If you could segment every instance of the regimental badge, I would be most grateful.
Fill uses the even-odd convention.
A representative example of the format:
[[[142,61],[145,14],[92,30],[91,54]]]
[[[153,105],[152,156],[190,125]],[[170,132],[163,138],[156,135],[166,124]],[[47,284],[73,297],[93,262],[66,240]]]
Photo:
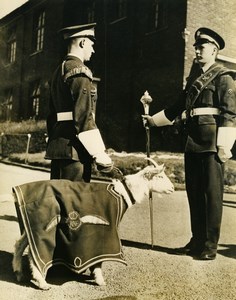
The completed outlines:
[[[83,224],[87,224],[104,225],[109,226],[110,224],[107,220],[100,216],[94,215],[86,215],[82,217],[81,218],[79,212],[75,211],[70,211],[67,218],[61,217],[60,215],[56,215],[49,223],[46,227],[46,231],[48,232],[55,228],[58,224],[67,224],[67,225],[70,229],[74,231],[79,229]]]
[[[70,212],[67,219],[66,218],[66,222],[71,230],[76,230],[80,228],[78,227],[80,227],[82,223],[81,222],[79,213],[75,211],[71,211],[73,212]]]
[[[71,230],[78,230],[82,224],[88,224],[105,225],[109,226],[109,222],[100,216],[92,215],[86,215],[82,217],[80,217],[80,215],[77,211],[73,211],[71,212],[70,212],[67,219],[66,218],[66,222]]]

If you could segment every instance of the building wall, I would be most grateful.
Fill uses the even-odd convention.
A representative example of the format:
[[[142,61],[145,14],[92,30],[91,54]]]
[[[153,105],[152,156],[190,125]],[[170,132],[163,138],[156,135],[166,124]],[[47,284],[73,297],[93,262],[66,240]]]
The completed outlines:
[[[24,20],[22,17],[18,17],[14,22],[8,22],[5,26],[1,28],[0,35],[0,55],[1,59],[0,64],[0,68],[1,86],[2,88],[0,92],[2,98],[5,98],[7,91],[14,87],[13,95],[14,99],[20,99],[21,76],[22,60],[21,60],[23,49],[23,44],[22,29],[24,25]],[[8,63],[6,59],[7,53],[7,43],[11,34],[12,28],[20,28],[16,32],[16,38],[19,42],[17,47],[16,56],[16,60],[14,64]],[[19,104],[17,101],[17,105],[13,105],[12,118],[17,119]]]
[[[233,68],[236,69],[236,34],[235,36],[236,28],[236,24],[235,20],[236,12],[236,2],[233,0],[216,0],[212,1],[206,0],[187,0],[187,25],[186,27],[189,32],[189,38],[186,47],[187,47],[186,52],[185,76],[187,76],[190,69],[191,64],[194,57],[194,47],[192,46],[194,42],[194,34],[196,30],[200,27],[208,27],[214,30],[220,34],[224,38],[226,46],[219,54],[221,54],[217,57],[221,58],[221,55],[229,59],[233,62],[229,64],[221,59],[220,61]]]
[[[179,0],[177,4],[175,0],[164,1],[166,5],[165,10],[165,23],[163,27],[158,30],[149,33],[147,29],[148,17],[148,11],[151,1],[137,0],[135,1],[128,1],[129,5],[127,9],[127,17],[115,22],[108,19],[112,12],[106,7],[104,19],[106,26],[103,31],[106,32],[105,41],[104,64],[105,68],[101,75],[101,87],[98,102],[98,121],[101,128],[106,134],[108,144],[113,148],[121,147],[117,150],[127,149],[131,151],[139,149],[145,150],[145,133],[142,122],[143,106],[139,99],[147,89],[153,99],[150,108],[150,114],[168,105],[175,100],[182,87],[184,41],[181,33],[185,25],[186,1]],[[152,146],[157,147],[161,141],[156,132],[153,132]],[[115,132],[115,135],[110,133]]]
[[[186,0],[175,0],[161,1],[165,4],[164,11],[164,26],[152,33],[147,30],[149,19],[148,13],[152,0],[127,0],[127,11],[125,17],[115,19],[116,9],[113,5],[114,1],[108,0],[96,0],[95,9],[96,34],[95,53],[90,64],[95,77],[99,78],[98,90],[97,114],[96,119],[107,145],[118,150],[130,150],[145,149],[145,133],[142,122],[143,106],[139,99],[147,89],[153,98],[150,108],[151,113],[168,105],[177,99],[177,95],[182,88],[184,41],[182,37],[182,32],[185,27],[186,5]],[[86,12],[92,1],[83,0],[79,1],[71,0],[66,2],[64,13],[64,25],[68,26],[88,22]],[[157,138],[158,134],[154,133],[153,146],[158,147],[157,139],[160,144],[161,139]]]
[[[23,87],[23,106],[27,108],[27,102],[29,98],[30,88],[33,82],[40,80],[41,93],[40,91],[41,98],[40,109],[40,118],[45,118],[47,114],[47,107],[49,95],[49,83],[52,72],[60,61],[61,55],[61,44],[57,32],[62,27],[63,1],[49,0],[51,1],[40,1],[42,2],[29,11],[25,18],[25,41],[24,43],[25,49],[23,57],[22,83]],[[40,9],[45,10],[45,25],[44,46],[42,51],[36,52],[32,49],[32,34],[33,24],[35,13]],[[26,112],[25,119],[29,113]],[[55,16],[59,16],[56,19]]]
[[[0,85],[0,98],[2,102],[6,96],[6,91],[13,88],[13,104],[12,121],[30,118],[30,110],[29,99],[32,85],[36,80],[40,80],[40,102],[39,119],[45,119],[47,114],[47,106],[49,95],[49,87],[48,83],[50,79],[53,70],[59,62],[62,54],[61,43],[56,32],[61,28],[62,24],[64,0],[30,0],[29,2],[15,10],[0,21],[0,39],[1,43],[0,50],[0,54],[2,58],[0,68],[0,74],[2,79]],[[41,51],[35,52],[32,43],[33,29],[33,25],[35,14],[42,8],[46,13],[44,39],[44,46]],[[7,42],[9,38],[9,32],[12,27],[16,27],[16,59],[14,63],[6,63],[7,49]]]
[[[172,104],[177,100],[189,71],[194,57],[193,36],[197,28],[202,26],[213,28],[225,37],[226,49],[222,51],[223,59],[229,58],[228,65],[234,66],[233,59],[236,55],[236,43],[234,35],[236,24],[232,19],[236,12],[234,0],[216,0],[212,1],[200,0],[160,0],[163,12],[162,19],[163,23],[161,27],[153,31],[148,31],[150,5],[154,0],[128,0],[126,15],[121,18],[115,18],[117,11],[113,0],[56,0],[29,0],[26,4],[10,14],[0,21],[0,58],[6,57],[6,43],[9,28],[14,24],[17,28],[17,61],[11,65],[6,65],[3,58],[0,62],[0,100],[4,98],[4,90],[14,87],[14,96],[13,119],[29,118],[29,96],[31,83],[36,80],[41,79],[40,118],[46,118],[49,95],[49,82],[53,71],[57,64],[61,62],[66,50],[61,37],[57,33],[62,27],[91,22],[97,22],[96,33],[95,53],[88,65],[92,70],[98,85],[98,98],[96,119],[107,146],[119,151],[145,151],[145,132],[142,122],[143,106],[139,99],[147,89],[153,99],[150,105],[150,115]],[[154,128],[151,132],[151,150],[181,150],[181,140],[175,128],[163,129]],[[34,16],[39,8],[45,8],[46,14],[45,26],[44,47],[42,51],[36,53],[32,52],[32,32]],[[88,12],[95,2],[95,13],[92,19],[88,19]]]

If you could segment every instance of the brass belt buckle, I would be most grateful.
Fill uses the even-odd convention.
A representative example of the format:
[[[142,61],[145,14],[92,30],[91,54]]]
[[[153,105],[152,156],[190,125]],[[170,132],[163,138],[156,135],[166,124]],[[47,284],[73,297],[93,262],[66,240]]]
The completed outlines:
[[[191,109],[189,113],[189,116],[192,117],[196,114],[194,114],[194,109]]]

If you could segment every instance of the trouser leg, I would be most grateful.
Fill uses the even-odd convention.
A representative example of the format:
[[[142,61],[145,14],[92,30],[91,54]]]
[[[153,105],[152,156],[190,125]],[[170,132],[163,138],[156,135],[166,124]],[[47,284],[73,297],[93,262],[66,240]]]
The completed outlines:
[[[223,200],[224,178],[224,165],[218,161],[217,154],[212,153],[207,155],[204,161],[204,171],[205,185],[206,203],[207,237],[205,246],[211,248],[217,248],[218,240],[219,242],[221,224],[223,207]]]
[[[52,160],[51,165],[51,179],[67,179],[73,181],[79,181],[90,182],[91,176],[91,163],[86,163],[82,164],[82,163],[78,161],[68,160]]]
[[[212,248],[217,248],[217,244],[219,239],[222,214],[223,190],[223,166],[217,159],[215,153],[185,153],[185,160],[186,189],[188,197],[191,220],[191,228],[193,236],[193,240],[197,241],[198,244],[203,243],[204,246]]]
[[[199,249],[200,252],[204,246],[206,238],[206,226],[205,197],[203,191],[202,169],[201,166],[202,162],[199,158],[199,156],[194,153],[185,153],[185,172],[186,190],[188,198],[190,214],[190,218],[192,235],[192,239],[193,247]]]

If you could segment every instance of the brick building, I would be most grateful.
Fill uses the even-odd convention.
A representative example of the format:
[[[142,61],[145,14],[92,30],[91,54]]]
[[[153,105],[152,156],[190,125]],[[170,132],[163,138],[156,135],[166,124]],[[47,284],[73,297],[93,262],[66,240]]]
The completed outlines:
[[[49,95],[49,84],[51,75],[57,64],[60,63],[65,53],[65,49],[61,38],[57,33],[62,27],[71,25],[96,22],[96,52],[89,65],[93,72],[98,87],[97,122],[102,132],[108,147],[112,147],[119,151],[123,150],[130,151],[145,150],[145,134],[142,124],[141,116],[143,109],[140,99],[144,92],[148,90],[153,99],[149,109],[151,114],[173,103],[177,98],[184,85],[194,57],[193,36],[196,29],[202,26],[210,27],[220,33],[225,39],[226,47],[218,57],[220,62],[236,70],[236,24],[233,20],[236,13],[236,4],[234,0],[89,0],[30,0],[0,20],[0,120],[45,119],[47,114],[47,106]],[[163,148],[169,150],[181,150],[181,139],[174,128],[170,129],[152,129],[152,150]]]

